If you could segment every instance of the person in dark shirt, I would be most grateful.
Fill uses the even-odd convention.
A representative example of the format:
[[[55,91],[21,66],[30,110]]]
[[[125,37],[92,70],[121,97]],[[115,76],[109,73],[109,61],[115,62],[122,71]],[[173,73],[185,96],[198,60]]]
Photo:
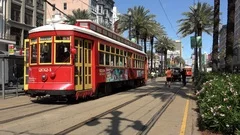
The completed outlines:
[[[184,69],[181,71],[182,79],[183,86],[186,86],[186,70]]]

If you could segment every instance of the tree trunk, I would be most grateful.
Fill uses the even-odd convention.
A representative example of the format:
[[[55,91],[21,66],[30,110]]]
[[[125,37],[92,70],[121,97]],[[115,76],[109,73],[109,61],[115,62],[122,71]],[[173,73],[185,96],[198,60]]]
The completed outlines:
[[[153,45],[154,37],[152,35],[150,40],[151,50],[151,71],[152,73],[153,65]]]
[[[199,71],[202,72],[202,43],[201,46],[199,48],[199,57],[198,55],[199,59]],[[198,29],[198,36],[202,37],[202,29]]]
[[[163,57],[163,53],[161,51],[161,73],[164,73],[163,69],[164,67]]]
[[[139,44],[139,32],[140,31],[136,30],[136,36],[137,44]]]
[[[233,60],[233,51],[234,35],[234,27],[235,11],[235,1],[237,0],[228,0],[228,11],[227,26],[226,49],[226,54],[225,67],[225,71],[229,73],[232,73],[233,69],[233,62],[232,64]]]
[[[164,53],[164,64],[165,62],[164,67],[164,71],[166,71],[167,67],[167,50],[165,50]]]
[[[147,37],[144,37],[144,52],[146,53],[147,52],[147,48],[146,44],[147,40]]]
[[[214,26],[213,41],[213,45],[212,49],[213,47],[212,54],[212,70],[213,72],[217,72],[218,70],[218,43],[219,27],[219,14],[220,0],[214,0]]]
[[[199,51],[199,71],[202,72],[202,48],[200,46]]]
[[[194,55],[194,59],[196,59],[194,60],[194,78],[196,78],[197,75],[198,75],[198,49],[197,49],[197,46],[195,47],[195,55]],[[195,32],[195,40],[197,38],[197,32]],[[197,44],[196,44],[197,45]]]

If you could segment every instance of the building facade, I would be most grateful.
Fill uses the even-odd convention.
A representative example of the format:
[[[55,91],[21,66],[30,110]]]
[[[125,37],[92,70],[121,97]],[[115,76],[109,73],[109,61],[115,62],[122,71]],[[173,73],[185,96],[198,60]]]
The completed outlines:
[[[176,58],[178,56],[182,57],[182,45],[180,40],[175,40],[174,42],[175,46],[175,50],[173,51],[169,51],[168,49],[167,54],[167,58],[171,59],[170,60],[170,66],[173,65],[175,65],[175,61],[174,58]],[[176,65],[179,66],[181,65]]]
[[[5,55],[4,60],[5,73],[4,78],[6,78],[5,83],[14,82],[16,83],[16,78],[19,78],[23,76],[23,63],[24,65],[23,56],[20,52],[24,45],[24,41],[28,36],[28,31],[33,28],[39,26],[41,26],[45,24],[45,7],[46,9],[45,2],[42,1],[44,0],[0,0],[0,25],[1,23],[0,30],[0,55]],[[11,58],[10,57],[10,51],[13,52]],[[1,67],[2,69],[2,65],[0,65]]]
[[[28,31],[33,28],[36,27],[41,26],[45,24],[45,13],[46,3],[41,0],[7,0],[6,5],[6,29],[5,34],[8,35],[14,36],[15,38],[16,43],[15,48],[17,49],[22,48],[24,43],[24,39],[26,39],[28,35]]]
[[[12,35],[12,36],[8,34],[6,34],[6,0],[0,0],[0,50],[3,51],[7,51],[8,49],[8,44],[14,44],[14,45],[16,44],[15,40],[15,36]]]
[[[119,19],[119,17],[118,17],[120,14],[117,9],[118,8],[114,6],[113,8],[113,12],[112,23],[112,28],[116,33],[117,26],[117,22]]]
[[[112,0],[65,0],[61,1],[57,0],[48,0],[54,7],[47,5],[47,23],[51,23],[52,21],[57,22],[59,21],[60,22],[64,21],[66,19],[64,15],[59,12],[56,8],[57,8],[63,12],[68,15],[72,15],[72,11],[79,8],[82,10],[87,10],[90,12],[92,20],[97,23],[106,25],[112,27],[113,23],[113,11],[114,1]]]
[[[160,54],[156,53],[154,53],[153,58],[153,62],[152,67],[154,72],[161,70],[160,69],[160,67],[161,63],[160,65],[161,59],[161,58]],[[151,63],[151,58],[148,59],[148,65],[149,71],[150,73]]]
[[[234,22],[235,20],[234,29],[234,42],[233,51],[234,49],[233,62],[234,63],[233,66],[234,70],[240,71],[240,0],[236,0],[235,7],[235,18]]]
[[[223,25],[220,31],[219,38],[219,68],[224,69],[225,67],[225,61],[226,53],[225,55],[226,49],[226,37],[227,25]]]

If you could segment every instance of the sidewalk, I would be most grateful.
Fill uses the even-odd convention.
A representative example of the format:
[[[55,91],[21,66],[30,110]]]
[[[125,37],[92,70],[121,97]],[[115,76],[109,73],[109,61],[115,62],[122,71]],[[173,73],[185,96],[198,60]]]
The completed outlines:
[[[185,87],[181,87],[179,93],[177,93],[175,100],[172,102],[163,114],[154,125],[150,131],[149,131],[148,135],[154,135],[158,134],[163,135],[173,135],[177,134],[182,135],[201,135],[201,132],[197,129],[199,129],[197,123],[198,116],[198,112],[196,112],[197,108],[196,100],[194,95],[194,91],[192,91],[192,85],[190,81]],[[156,83],[161,83],[161,84],[165,82],[165,77],[159,77],[155,79]],[[177,85],[181,85],[181,82],[177,83],[173,82]]]

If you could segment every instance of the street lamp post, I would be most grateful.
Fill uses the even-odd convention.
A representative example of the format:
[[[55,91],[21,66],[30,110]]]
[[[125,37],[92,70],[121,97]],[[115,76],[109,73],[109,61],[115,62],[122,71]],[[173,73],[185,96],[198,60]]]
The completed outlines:
[[[132,14],[131,10],[128,11],[129,21],[129,40],[131,40],[131,26],[132,18]]]

